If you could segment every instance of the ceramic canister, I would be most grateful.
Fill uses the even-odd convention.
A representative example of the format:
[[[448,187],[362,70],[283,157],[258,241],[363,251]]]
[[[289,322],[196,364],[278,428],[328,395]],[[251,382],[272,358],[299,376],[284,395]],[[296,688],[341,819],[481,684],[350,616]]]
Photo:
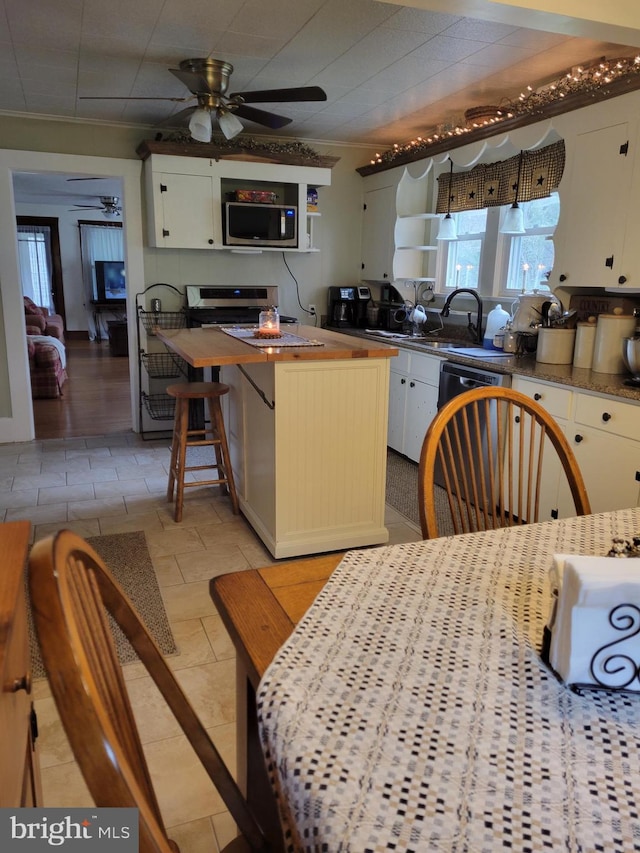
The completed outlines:
[[[596,323],[580,322],[577,325],[573,361],[573,365],[577,367],[590,369],[592,365],[593,354],[595,342],[596,330]]]
[[[636,326],[636,318],[628,315],[608,314],[602,314],[598,316],[592,363],[591,367],[593,371],[611,374],[622,374],[626,372],[623,356],[623,339],[634,334]]]
[[[538,332],[538,340],[536,352],[536,361],[551,364],[571,364],[573,359],[574,345],[576,334],[576,329],[569,329],[546,327],[541,327]]]

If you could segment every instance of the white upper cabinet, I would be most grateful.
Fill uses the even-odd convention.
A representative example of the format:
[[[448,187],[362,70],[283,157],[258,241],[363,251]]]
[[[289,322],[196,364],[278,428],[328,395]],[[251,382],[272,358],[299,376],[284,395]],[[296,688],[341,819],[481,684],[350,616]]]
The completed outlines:
[[[607,117],[611,123],[604,126],[590,128],[566,139],[566,161],[565,174],[560,184],[560,218],[554,239],[556,255],[550,283],[553,288],[568,288],[572,291],[587,287],[640,287],[640,240],[640,213],[637,202],[640,179],[640,164],[637,120],[619,109],[617,117],[610,102]]]
[[[275,190],[281,203],[296,205],[298,209],[298,244],[297,248],[261,247],[261,251],[291,251],[304,252],[313,250],[313,234],[307,210],[307,188],[331,185],[331,172],[330,168],[225,160],[214,161],[207,158],[152,154],[145,162],[145,176],[149,245],[156,247],[187,249],[229,249],[223,242],[222,209],[228,188],[265,189]]]
[[[394,184],[364,191],[362,233],[362,255],[361,278],[366,281],[391,281],[393,277],[393,270],[395,211],[395,203],[396,189]]]

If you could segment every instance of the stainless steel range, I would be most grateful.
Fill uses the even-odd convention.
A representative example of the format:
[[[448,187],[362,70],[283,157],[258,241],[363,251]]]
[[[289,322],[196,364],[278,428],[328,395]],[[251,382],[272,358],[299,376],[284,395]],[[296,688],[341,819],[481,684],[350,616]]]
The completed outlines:
[[[191,327],[214,325],[253,325],[258,323],[260,311],[269,306],[278,306],[278,287],[274,285],[186,285],[186,306],[187,324]],[[281,323],[296,323],[298,319],[280,315]]]

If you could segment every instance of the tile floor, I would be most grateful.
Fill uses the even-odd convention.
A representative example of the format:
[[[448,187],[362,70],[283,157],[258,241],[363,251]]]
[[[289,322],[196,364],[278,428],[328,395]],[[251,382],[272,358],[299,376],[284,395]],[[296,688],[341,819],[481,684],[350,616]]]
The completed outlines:
[[[66,526],[84,537],[144,529],[179,653],[168,660],[229,765],[235,767],[235,651],[208,594],[208,580],[214,575],[266,565],[275,562],[243,518],[232,515],[228,500],[209,487],[187,489],[183,521],[176,525],[165,497],[169,456],[168,441],[144,441],[132,433],[77,439],[40,441],[0,446],[0,520],[31,520],[33,541]],[[183,853],[209,853],[233,838],[232,822],[141,664],[131,663],[124,668],[165,820]],[[64,807],[91,805],[91,801],[64,735],[44,678],[33,685],[40,732],[39,744],[44,805]],[[420,540],[419,528],[388,506],[386,518],[391,543]]]

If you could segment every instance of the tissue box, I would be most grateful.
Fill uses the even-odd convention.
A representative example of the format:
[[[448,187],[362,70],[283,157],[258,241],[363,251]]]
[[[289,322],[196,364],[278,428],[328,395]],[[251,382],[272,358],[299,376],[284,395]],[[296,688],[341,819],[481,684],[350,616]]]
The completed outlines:
[[[550,635],[548,645],[548,663],[565,684],[577,689],[584,687],[625,690],[640,694],[640,564],[635,560],[613,560],[607,557],[556,555],[551,573],[552,583],[557,591],[546,633]]]

